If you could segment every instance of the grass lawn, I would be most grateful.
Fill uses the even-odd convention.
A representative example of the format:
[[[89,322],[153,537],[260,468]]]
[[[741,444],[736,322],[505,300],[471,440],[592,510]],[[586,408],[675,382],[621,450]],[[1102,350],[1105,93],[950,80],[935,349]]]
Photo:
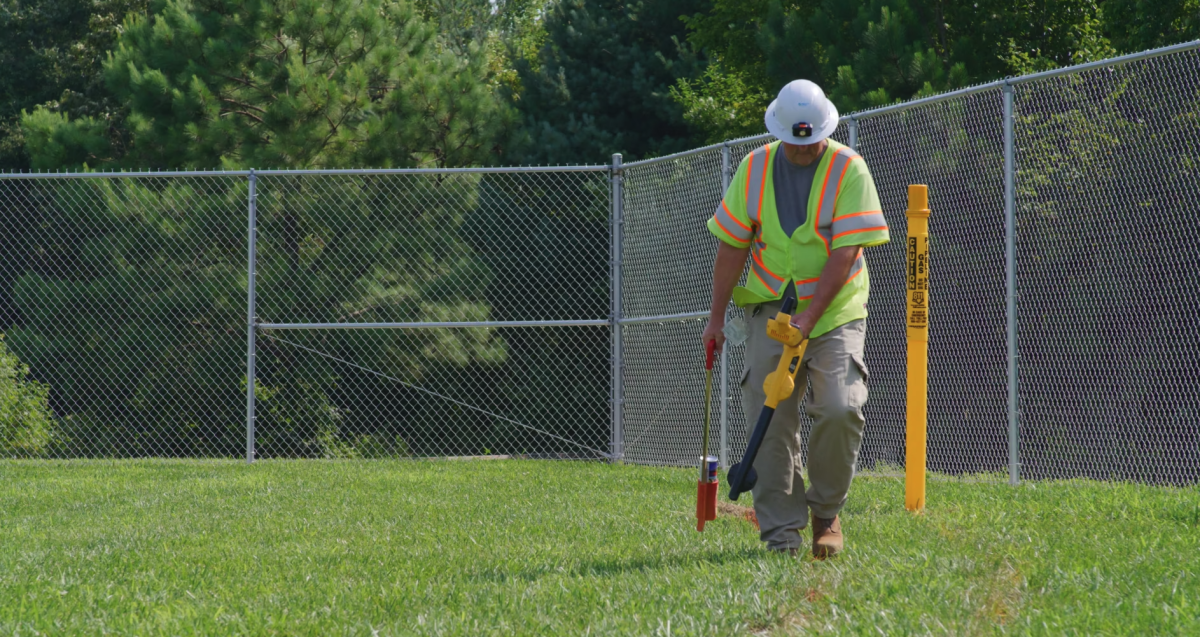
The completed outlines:
[[[817,630],[830,634],[1200,634],[1200,490],[1103,484],[1009,486],[931,481],[924,515],[904,512],[901,480],[860,477],[843,514],[849,551],[825,563],[767,555],[749,522],[736,517],[718,519],[701,535],[695,532],[693,470],[532,461],[362,462],[266,461],[250,466],[230,461],[0,462],[0,634],[320,634],[551,635],[584,634],[686,635],[779,634]]]

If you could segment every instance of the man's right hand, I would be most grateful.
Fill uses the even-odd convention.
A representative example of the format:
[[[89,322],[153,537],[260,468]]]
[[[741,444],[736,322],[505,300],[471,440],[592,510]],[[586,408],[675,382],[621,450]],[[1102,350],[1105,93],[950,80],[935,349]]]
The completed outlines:
[[[715,349],[720,352],[725,341],[725,337],[723,332],[724,322],[724,316],[718,319],[712,318],[711,317],[702,334],[702,344],[706,346],[709,341],[716,341]]]

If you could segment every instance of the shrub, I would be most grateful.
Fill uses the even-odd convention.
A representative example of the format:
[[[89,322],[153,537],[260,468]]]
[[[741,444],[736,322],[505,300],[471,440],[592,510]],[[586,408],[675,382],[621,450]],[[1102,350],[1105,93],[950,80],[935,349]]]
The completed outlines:
[[[8,350],[0,334],[0,456],[13,457],[36,457],[46,454],[55,437],[55,425],[53,415],[48,403],[49,388],[28,377],[30,369],[19,360],[17,356]]]

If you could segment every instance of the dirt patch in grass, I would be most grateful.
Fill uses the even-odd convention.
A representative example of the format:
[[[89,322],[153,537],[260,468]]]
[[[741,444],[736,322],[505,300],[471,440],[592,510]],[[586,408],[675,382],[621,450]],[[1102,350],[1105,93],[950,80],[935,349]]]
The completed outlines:
[[[753,524],[755,528],[759,527],[757,518],[753,508],[741,506],[730,502],[723,501],[719,501],[717,505],[717,511],[718,517],[731,517],[744,519]]]
[[[983,584],[988,592],[983,605],[977,613],[978,617],[986,622],[1003,625],[1009,622],[1016,616],[1021,599],[1021,593],[1023,586],[1023,579],[1017,568],[1005,559]]]

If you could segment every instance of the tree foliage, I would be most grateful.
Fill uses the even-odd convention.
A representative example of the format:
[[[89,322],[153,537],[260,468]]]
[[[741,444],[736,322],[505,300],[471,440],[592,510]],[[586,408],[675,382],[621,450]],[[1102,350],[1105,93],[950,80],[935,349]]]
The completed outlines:
[[[1119,52],[1131,52],[1179,43],[1200,38],[1200,0],[1103,0],[1103,24],[1108,37]]]
[[[98,120],[39,109],[24,118],[35,166],[208,167],[460,166],[495,161],[511,122],[510,111],[488,82],[487,57],[475,42],[467,42],[464,57],[434,42],[434,32],[409,6],[384,0],[242,2],[173,0],[156,4],[153,16],[132,18],[104,69],[108,88],[127,108],[128,147],[113,146]],[[12,212],[33,222],[10,241],[18,254],[33,255],[13,270],[14,344],[56,394],[66,436],[97,455],[228,455],[243,437],[237,386],[244,380],[246,180],[213,177],[176,180],[113,180],[25,183]],[[362,179],[265,177],[258,181],[258,316],[283,322],[486,320],[492,311],[478,287],[493,276],[458,230],[477,203],[478,183],[450,183],[437,175]],[[438,422],[439,417],[412,418],[432,406],[425,395],[396,400],[395,389],[357,376],[278,340],[264,337],[259,357],[261,450],[265,455],[399,455],[428,440],[403,422]],[[506,359],[506,343],[485,331],[375,333],[369,339],[325,334],[317,349],[407,383],[482,373]],[[353,430],[364,414],[390,417],[369,433]],[[127,380],[117,388],[93,381],[96,377]]]
[[[720,64],[699,82],[679,81],[675,95],[693,124],[706,129],[708,138],[744,134],[745,129],[733,122],[749,122],[751,109],[743,97],[760,96],[760,112],[783,84],[800,77],[819,82],[843,112],[878,106],[1003,77],[1085,62],[1197,37],[1200,24],[1195,0],[1172,0],[1163,3],[1138,0],[982,0],[966,3],[943,0],[715,0],[711,11],[687,17],[688,41]],[[724,104],[726,113],[735,102],[747,114],[716,122],[708,115],[712,104]]]
[[[109,95],[104,85],[102,64],[114,45],[126,15],[145,13],[149,0],[33,0],[0,3],[0,74],[0,170],[26,170],[31,167],[20,125],[21,112],[44,104],[50,111],[77,117],[89,116],[108,125],[111,134],[117,134],[124,114],[123,106]]]
[[[101,123],[91,117],[71,118],[43,109],[23,119],[36,167],[118,165],[143,168],[288,167],[455,165],[484,163],[500,149],[502,135],[510,121],[508,108],[493,98],[484,80],[488,62],[477,46],[470,46],[462,58],[430,46],[434,33],[407,5],[385,0],[348,0],[332,3],[309,0],[198,0],[170,0],[156,3],[153,18],[135,17],[128,22],[117,49],[104,64],[106,84],[116,99],[129,106],[129,148],[114,147],[101,133]]]
[[[614,152],[624,153],[626,160],[682,150],[694,143],[692,132],[685,123],[680,106],[671,99],[670,88],[678,79],[697,77],[703,66],[684,41],[685,31],[681,16],[708,9],[708,0],[669,1],[665,0],[563,0],[549,7],[545,20],[547,40],[535,61],[518,61],[522,90],[517,99],[529,138],[529,148],[519,159],[533,163],[606,163]]]

